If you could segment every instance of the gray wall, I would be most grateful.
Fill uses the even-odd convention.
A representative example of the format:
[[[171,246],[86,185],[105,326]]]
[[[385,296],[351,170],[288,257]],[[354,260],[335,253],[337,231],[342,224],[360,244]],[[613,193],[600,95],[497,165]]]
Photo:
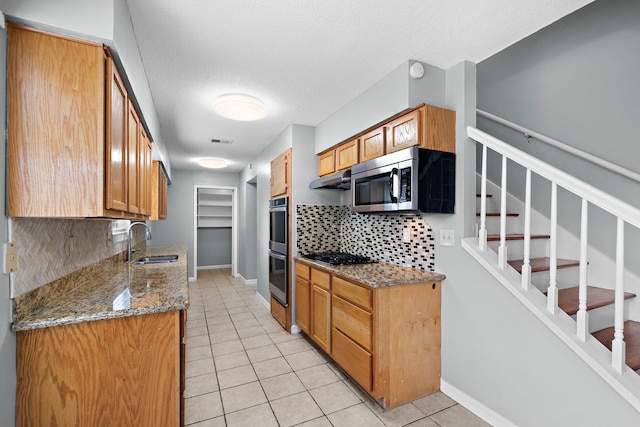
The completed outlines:
[[[179,244],[188,244],[188,277],[194,277],[194,269],[195,263],[193,247],[194,241],[194,185],[204,185],[230,187],[239,187],[239,175],[235,173],[229,173],[210,171],[189,171],[174,169],[172,183],[168,188],[168,211],[166,220],[149,221],[150,227],[153,234],[153,239],[146,243],[150,246],[172,245]]]
[[[317,177],[317,163],[315,153],[315,129],[309,126],[291,125],[286,129],[254,159],[241,173],[240,182],[244,183],[241,191],[239,211],[241,220],[245,218],[246,232],[241,229],[240,246],[249,250],[240,253],[240,264],[244,270],[239,273],[247,279],[257,278],[257,291],[264,300],[269,301],[268,280],[268,241],[269,231],[268,204],[270,197],[270,162],[288,148],[292,147],[292,157],[291,162],[292,172],[291,195],[290,203],[293,207],[298,204],[340,204],[340,193],[333,190],[309,190],[309,183]],[[295,227],[290,237],[295,253],[296,243]],[[291,221],[295,224],[295,209],[292,209],[293,214]]]
[[[239,231],[239,239],[241,250],[239,257],[238,273],[246,280],[256,280],[257,274],[257,176],[253,176],[248,180],[241,184],[239,192],[239,223],[242,224]]]
[[[240,198],[241,202],[239,206],[240,211],[246,210],[247,205],[246,196],[246,183],[255,181],[256,231],[254,236],[244,232],[240,241],[240,248],[253,243],[256,248],[256,256],[255,260],[257,285],[257,292],[265,301],[269,302],[268,277],[268,250],[269,228],[268,205],[270,197],[270,162],[287,149],[292,146],[293,126],[289,126],[246,167],[240,173],[239,182],[243,182],[244,197]],[[245,265],[249,259],[241,250],[240,258]],[[253,203],[253,195],[249,203]]]
[[[198,228],[198,238],[197,267],[205,267],[231,265],[232,261],[232,228],[227,227],[225,228]]]
[[[485,110],[597,156],[637,172],[640,155],[640,85],[637,78],[640,65],[640,2],[633,0],[599,0],[478,64],[478,108]],[[533,139],[529,143],[522,135],[484,119],[478,119],[478,127],[551,164],[635,206],[640,208],[640,184],[555,148]],[[611,258],[615,258],[615,220],[599,209],[590,209],[589,243],[600,249]],[[559,211],[559,223],[575,234],[579,234],[579,200],[564,197],[562,191],[559,196],[569,204]],[[640,275],[636,249],[640,239],[640,231],[627,227],[627,268]],[[548,181],[534,187],[533,202],[536,209],[548,215],[550,195]],[[523,199],[524,177],[516,174],[509,172],[509,192]],[[489,167],[490,179],[499,183],[499,161],[494,160]]]
[[[16,335],[11,329],[11,308],[9,275],[0,273],[0,415],[0,426],[15,426],[16,355]],[[6,30],[0,30],[0,100],[6,100]],[[2,135],[2,141],[5,141],[6,117],[6,102],[0,102],[0,135]],[[0,242],[7,242],[8,221],[3,211],[0,227]],[[5,185],[0,185],[0,203],[5,207]],[[6,154],[6,146],[3,142],[0,146],[0,158],[4,159]],[[6,177],[5,161],[1,161],[0,166],[0,176]]]
[[[456,213],[452,215],[423,215],[436,234],[442,229],[452,229],[455,233],[455,247],[435,246],[436,270],[448,276],[443,282],[442,307],[442,379],[446,386],[452,387],[515,424],[525,426],[606,425],[614,414],[618,425],[636,425],[639,415],[597,375],[481,267],[460,245],[460,236],[473,236],[476,199],[475,179],[476,147],[465,135],[466,125],[475,125],[476,91],[476,64],[463,62],[450,69],[425,73],[429,81],[412,87],[401,109],[420,102],[433,103],[456,111]],[[344,109],[322,123],[331,123],[332,132],[340,134],[340,121],[345,123],[344,135],[350,131],[351,112],[358,109],[386,111],[383,105],[358,104],[368,95],[364,94]],[[380,82],[370,89],[376,94],[380,87],[397,85],[399,92],[407,85],[395,75],[386,82]],[[606,407],[608,411],[587,411],[592,407]],[[389,104],[398,107],[392,99]]]

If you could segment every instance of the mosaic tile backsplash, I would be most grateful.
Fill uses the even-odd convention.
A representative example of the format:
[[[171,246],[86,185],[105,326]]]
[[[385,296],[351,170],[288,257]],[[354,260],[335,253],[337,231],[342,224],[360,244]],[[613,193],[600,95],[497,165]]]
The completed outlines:
[[[67,275],[78,270],[125,251],[127,246],[125,235],[112,235],[111,220],[105,219],[88,220],[80,219],[19,218],[11,218],[11,240],[18,245],[18,271],[11,274],[12,297],[16,297]],[[133,243],[145,241],[143,227],[135,227],[133,231]]]
[[[296,205],[297,225],[297,248],[299,254],[327,251],[341,251],[368,256],[376,260],[416,268],[427,271],[434,271],[435,263],[434,251],[435,245],[433,232],[426,220],[418,215],[357,214],[352,212],[345,206],[305,205]],[[411,243],[403,243],[403,232],[407,228],[411,237]]]

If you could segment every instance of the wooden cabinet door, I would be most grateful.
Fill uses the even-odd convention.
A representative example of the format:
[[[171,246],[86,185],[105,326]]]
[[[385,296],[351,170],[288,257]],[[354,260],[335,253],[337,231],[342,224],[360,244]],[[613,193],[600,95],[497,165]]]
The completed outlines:
[[[6,161],[7,215],[22,217],[93,217],[103,215],[104,198],[105,74],[105,58],[102,46],[66,37],[49,34],[14,24],[7,23],[7,151]]]
[[[420,133],[421,127],[420,110],[414,110],[390,122],[386,126],[386,153],[391,153],[412,146],[418,145],[420,142]]]
[[[128,212],[133,213],[139,213],[139,203],[140,203],[138,190],[139,186],[139,167],[140,159],[139,155],[140,151],[139,147],[140,137],[139,127],[140,125],[138,115],[132,103],[130,101],[128,107],[127,126],[128,130],[127,149],[127,153],[128,159],[127,163],[128,181]]]
[[[360,139],[360,161],[367,161],[381,156],[385,154],[385,142],[386,138],[385,131],[385,127],[379,127],[363,135]]]
[[[139,149],[140,147],[139,178],[139,186],[138,191],[140,200],[139,213],[142,215],[149,216],[151,209],[151,153],[151,142],[146,133],[142,124],[140,124]]]
[[[166,219],[168,212],[168,181],[166,177],[162,171],[160,171],[160,187],[159,196],[158,211],[158,215],[159,219]]]
[[[18,332],[16,371],[17,380],[16,397],[16,426],[70,425],[87,426],[176,426],[180,423],[181,353],[179,311],[134,316],[51,327]]]
[[[127,131],[128,97],[126,89],[111,57],[107,61],[107,75],[109,79],[106,86],[107,94],[106,122],[105,171],[105,209],[126,211],[128,206],[127,168]]]
[[[321,349],[328,353],[331,351],[331,296],[330,291],[314,284],[311,288],[311,337]]]
[[[359,162],[359,137],[352,140],[342,144],[335,149],[335,167],[336,171],[348,169]]]
[[[167,180],[161,166],[159,161],[152,161],[151,174],[151,187],[150,191],[151,195],[151,210],[149,220],[161,220],[166,219],[167,213]]]
[[[271,162],[271,190],[270,194],[272,198],[289,194],[290,168],[290,161],[289,163],[291,149],[288,149]]]
[[[296,275],[296,321],[301,330],[308,335],[310,334],[310,284],[308,280]]]
[[[425,105],[420,109],[424,126],[423,136],[420,143],[421,147],[435,150],[455,153],[455,127],[456,115],[455,111],[429,105]]]
[[[329,175],[336,171],[335,148],[325,153],[318,155],[318,176],[322,176]]]

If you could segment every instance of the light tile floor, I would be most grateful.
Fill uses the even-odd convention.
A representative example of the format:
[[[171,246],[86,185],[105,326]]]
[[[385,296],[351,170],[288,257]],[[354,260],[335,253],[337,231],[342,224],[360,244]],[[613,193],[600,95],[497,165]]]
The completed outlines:
[[[232,277],[229,270],[206,270],[198,272],[198,280],[190,284],[190,306],[187,319],[185,414],[185,425],[202,427],[225,426],[302,426],[317,427],[328,426],[341,427],[410,426],[414,427],[487,426],[485,422],[441,392],[436,393],[385,412],[359,390],[340,370],[302,335],[290,335],[273,319],[267,309],[256,296],[255,286],[246,285],[240,280]]]

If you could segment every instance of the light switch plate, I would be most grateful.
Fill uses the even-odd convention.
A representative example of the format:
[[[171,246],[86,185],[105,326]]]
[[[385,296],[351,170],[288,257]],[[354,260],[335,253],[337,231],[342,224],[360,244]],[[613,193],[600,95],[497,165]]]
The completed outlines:
[[[455,245],[454,238],[454,230],[446,230],[442,229],[444,230],[440,230],[440,245],[443,246],[453,246]]]
[[[410,229],[406,228],[404,229],[403,230],[403,242],[406,243],[410,243],[411,241],[411,234]]]
[[[3,272],[6,274],[15,272],[18,268],[18,246],[12,242],[7,243],[3,244]]]

